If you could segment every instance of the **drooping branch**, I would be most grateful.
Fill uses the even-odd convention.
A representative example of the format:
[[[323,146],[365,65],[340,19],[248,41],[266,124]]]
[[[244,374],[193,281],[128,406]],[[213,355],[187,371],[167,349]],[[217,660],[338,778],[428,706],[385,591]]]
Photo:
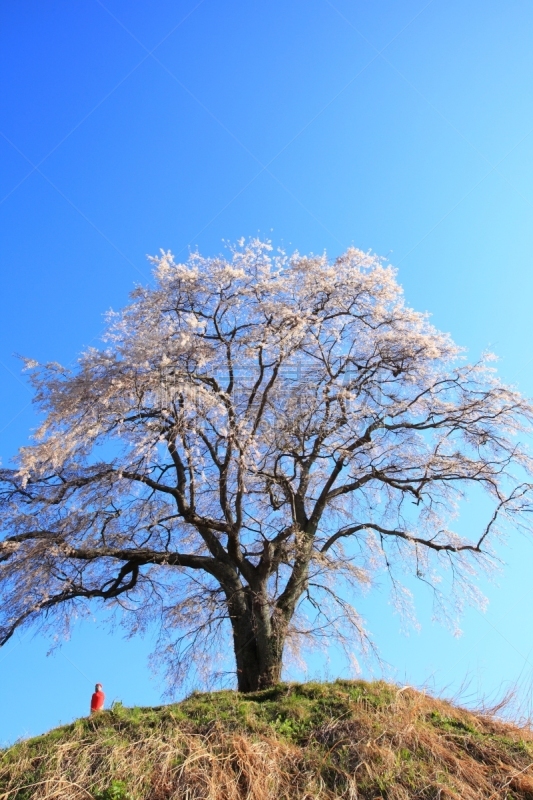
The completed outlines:
[[[422,546],[438,552],[445,551],[451,553],[471,552],[481,554],[483,544],[489,535],[498,518],[507,507],[518,499],[523,497],[533,489],[533,484],[523,484],[515,488],[509,496],[502,499],[497,505],[488,523],[479,537],[474,543],[463,543],[439,542],[436,538],[445,531],[439,531],[431,538],[418,537],[408,530],[396,529],[389,529],[373,522],[359,523],[341,528],[334,534],[330,536],[320,549],[320,553],[326,553],[338,540],[347,538],[362,530],[371,529],[383,536],[402,539],[412,544]]]

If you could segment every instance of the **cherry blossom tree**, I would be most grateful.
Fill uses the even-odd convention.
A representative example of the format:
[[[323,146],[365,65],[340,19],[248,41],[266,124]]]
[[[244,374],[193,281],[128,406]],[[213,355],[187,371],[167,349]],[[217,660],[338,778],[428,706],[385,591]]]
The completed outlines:
[[[160,631],[158,648],[175,680],[182,680],[194,664],[218,669],[212,652],[233,650],[238,689],[247,693],[280,680],[284,652],[309,640],[337,636],[352,651],[366,635],[354,605],[356,594],[384,570],[401,599],[400,575],[407,570],[431,585],[440,598],[439,580],[458,589],[458,598],[474,591],[474,568],[491,564],[493,542],[508,522],[527,527],[531,461],[521,441],[530,429],[533,408],[516,391],[500,383],[488,357],[472,366],[448,336],[432,327],[427,316],[405,306],[395,270],[373,255],[352,248],[331,263],[326,256],[274,253],[269,243],[253,241],[231,248],[227,258],[205,258],[193,253],[186,263],[176,263],[169,252],[153,259],[155,285],[134,290],[131,305],[110,317],[104,349],[87,349],[74,370],[27,361],[42,422],[31,445],[20,449],[16,463],[0,471],[0,642],[7,642],[16,629],[38,623],[56,634],[67,630],[71,622],[99,600],[136,633],[157,621]],[[482,489],[491,507],[486,520],[465,534],[454,520],[469,487]]]

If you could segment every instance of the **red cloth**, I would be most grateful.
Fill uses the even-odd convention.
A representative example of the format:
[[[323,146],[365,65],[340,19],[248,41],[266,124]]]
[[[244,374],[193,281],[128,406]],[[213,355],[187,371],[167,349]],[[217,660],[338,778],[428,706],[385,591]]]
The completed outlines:
[[[103,709],[105,700],[105,695],[103,691],[98,691],[93,693],[91,700],[91,712],[101,710]]]

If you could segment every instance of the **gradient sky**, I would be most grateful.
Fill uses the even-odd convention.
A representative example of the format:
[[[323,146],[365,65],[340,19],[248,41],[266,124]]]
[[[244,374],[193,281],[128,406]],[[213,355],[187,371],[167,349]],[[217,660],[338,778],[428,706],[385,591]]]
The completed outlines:
[[[500,355],[500,373],[527,394],[533,395],[532,363],[533,231],[533,5],[525,0],[268,0],[103,0],[14,0],[0,4],[0,199],[2,278],[0,296],[0,455],[5,465],[35,424],[31,394],[14,353],[70,364],[84,347],[98,343],[105,310],[122,306],[134,284],[151,280],[146,255],[168,247],[183,257],[196,245],[205,254],[220,253],[224,241],[259,233],[290,249],[338,254],[351,244],[387,256],[397,267],[410,306],[431,312],[434,323],[467,348],[473,359],[488,347]],[[525,703],[533,685],[533,635],[531,616],[533,541],[517,536],[499,550],[506,566],[493,582],[481,582],[489,600],[488,612],[466,611],[459,640],[431,620],[431,598],[421,587],[415,592],[422,630],[404,636],[389,604],[385,585],[359,603],[392,679],[451,694],[466,682],[465,701],[473,704],[516,683]],[[140,705],[160,703],[164,684],[148,668],[149,640],[127,640],[99,628],[96,620],[80,623],[70,641],[47,658],[50,640],[26,634],[13,638],[0,653],[0,745],[85,714],[93,682],[102,681],[109,698]],[[308,675],[335,678],[342,668],[335,654],[310,664]],[[475,522],[477,505],[473,499],[466,523]]]

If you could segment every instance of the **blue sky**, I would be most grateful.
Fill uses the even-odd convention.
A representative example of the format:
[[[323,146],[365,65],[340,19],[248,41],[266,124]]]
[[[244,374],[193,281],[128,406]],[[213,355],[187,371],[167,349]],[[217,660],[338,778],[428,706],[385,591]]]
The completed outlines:
[[[260,233],[289,248],[337,254],[351,244],[385,255],[396,265],[410,305],[433,314],[433,321],[477,357],[485,347],[498,352],[502,377],[532,396],[533,196],[533,6],[526,1],[464,0],[301,0],[260,2],[237,0],[79,0],[15,0],[0,7],[1,100],[0,105],[0,200],[2,276],[0,299],[0,455],[6,464],[35,423],[29,390],[14,354],[70,363],[86,345],[98,343],[105,310],[122,306],[134,284],[151,279],[145,255],[169,248],[185,257],[191,246],[213,255],[229,240]],[[507,564],[494,583],[482,583],[490,601],[487,613],[467,611],[460,640],[432,622],[428,594],[416,591],[422,631],[403,637],[384,588],[362,600],[360,606],[393,679],[453,693],[466,679],[471,703],[517,682],[524,700],[533,681],[533,634],[530,607],[533,543],[518,536],[499,552]],[[50,641],[31,635],[16,637],[0,652],[0,678],[3,689],[0,744],[85,714],[93,682],[102,681],[109,697],[131,704],[159,703],[163,686],[148,668],[149,641],[124,640],[89,621],[80,623],[71,641],[47,658]],[[310,664],[310,674],[335,677],[341,669],[333,653],[330,661]],[[477,517],[474,501],[468,519]]]

